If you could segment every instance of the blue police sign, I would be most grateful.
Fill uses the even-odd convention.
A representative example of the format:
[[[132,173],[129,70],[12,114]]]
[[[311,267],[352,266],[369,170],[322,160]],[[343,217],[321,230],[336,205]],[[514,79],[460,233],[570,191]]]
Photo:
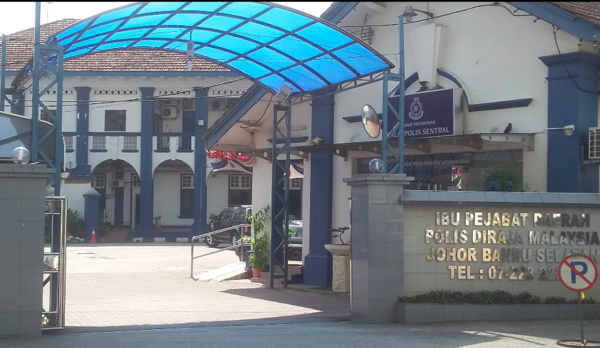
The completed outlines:
[[[443,89],[411,94],[405,96],[404,114],[405,130],[405,139],[414,139],[438,137],[455,135],[455,97],[453,89]],[[391,110],[388,110],[388,130],[391,132],[393,128],[397,123],[397,119]],[[390,101],[397,110],[399,103],[399,96],[390,97]],[[392,134],[392,139],[397,140],[398,136],[397,130]]]

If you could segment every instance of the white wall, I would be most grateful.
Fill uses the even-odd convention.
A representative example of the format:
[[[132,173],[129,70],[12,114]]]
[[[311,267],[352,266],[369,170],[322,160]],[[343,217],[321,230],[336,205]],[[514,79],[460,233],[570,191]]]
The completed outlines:
[[[90,183],[67,183],[62,186],[61,190],[61,194],[68,197],[68,208],[78,212],[80,217],[84,217],[85,209],[85,199],[83,195],[92,188]]]
[[[206,182],[207,184],[207,219],[213,214],[217,215],[224,209],[228,206],[228,189],[229,181],[228,183],[229,175],[226,173],[217,173],[213,174],[209,174]]]
[[[271,163],[265,160],[257,159],[253,167],[252,199],[253,212],[261,209],[267,205],[271,205]]]
[[[546,191],[546,162],[547,155],[545,130],[547,122],[547,68],[538,57],[557,54],[551,25],[541,21],[534,22],[528,17],[513,17],[505,9],[498,7],[484,7],[436,19],[435,23],[442,26],[442,32],[438,67],[451,73],[461,81],[471,104],[526,98],[534,98],[528,107],[470,113],[466,110],[464,127],[466,133],[477,133],[488,132],[495,126],[501,132],[509,121],[513,124],[513,133],[540,133],[535,136],[535,152],[524,150],[524,178],[533,185],[533,190]],[[360,123],[351,124],[340,118],[347,116],[358,115],[363,104],[369,103],[381,112],[381,82],[335,95],[335,113],[336,117],[335,136],[336,143],[363,141],[370,139],[365,135]],[[382,12],[375,12],[362,4],[339,24],[343,26],[362,25],[367,12],[366,24],[397,23],[399,15],[407,4],[417,9],[427,9],[437,15],[452,12],[484,3],[437,2],[433,3],[399,3],[385,2],[387,9]],[[398,39],[398,27],[394,26],[374,27],[373,47],[397,65]],[[410,76],[417,70],[412,37],[414,29],[428,23],[420,22],[405,25],[406,75]],[[578,51],[578,40],[561,31],[557,35],[559,44],[563,53]],[[438,83],[445,88],[456,87],[448,80],[438,76]],[[422,18],[422,14],[414,20]]]
[[[301,104],[293,105],[292,108],[291,125],[292,123],[291,137],[299,137],[306,136],[310,141],[310,133],[312,109],[310,102],[306,102]],[[271,148],[271,144],[267,139],[272,139],[272,127],[273,111],[272,106],[266,109],[267,111],[261,122],[261,128],[254,132],[253,146],[259,149],[267,148]],[[285,133],[285,123],[282,121],[279,128]],[[280,118],[284,113],[279,113]]]

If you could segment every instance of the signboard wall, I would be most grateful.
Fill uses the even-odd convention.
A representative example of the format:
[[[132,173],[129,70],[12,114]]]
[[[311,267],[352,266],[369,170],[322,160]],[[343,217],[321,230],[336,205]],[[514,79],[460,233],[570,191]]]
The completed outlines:
[[[484,206],[404,204],[404,227],[405,295],[409,296],[434,290],[457,290],[461,291],[504,290],[514,293],[525,291],[542,296],[573,296],[560,283],[558,269],[560,262],[570,254],[583,254],[588,256],[596,263],[600,262],[600,237],[598,232],[600,225],[597,211],[589,208],[575,209],[540,207],[524,207],[488,204]],[[596,288],[591,288],[589,296],[600,299],[600,291]]]

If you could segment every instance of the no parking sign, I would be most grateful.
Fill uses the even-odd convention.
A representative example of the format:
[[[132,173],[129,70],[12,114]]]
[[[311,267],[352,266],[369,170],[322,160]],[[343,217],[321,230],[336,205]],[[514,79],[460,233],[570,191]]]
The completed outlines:
[[[573,254],[564,258],[559,265],[558,270],[559,279],[564,286],[571,291],[578,292],[580,330],[581,336],[580,344],[575,340],[558,340],[556,344],[566,347],[579,347],[588,343],[600,344],[596,341],[586,341],[584,337],[582,300],[583,298],[583,292],[591,288],[597,280],[598,276],[598,270],[594,261],[588,256],[581,254]],[[596,347],[599,345],[593,345]]]
[[[566,288],[572,291],[581,292],[588,290],[594,285],[598,277],[598,271],[595,262],[588,256],[581,254],[573,254],[564,258],[559,265],[559,279]]]

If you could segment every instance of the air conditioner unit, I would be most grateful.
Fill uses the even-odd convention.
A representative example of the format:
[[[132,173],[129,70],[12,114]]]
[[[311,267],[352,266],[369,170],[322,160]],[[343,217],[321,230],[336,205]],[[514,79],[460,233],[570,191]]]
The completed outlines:
[[[212,106],[212,110],[225,110],[227,103],[226,105],[226,101],[220,100],[215,100],[217,101],[213,101],[211,105]]]
[[[162,107],[161,110],[161,117],[164,119],[172,119],[177,118],[177,107]]]
[[[176,106],[177,104],[177,100],[173,99],[164,99],[162,100],[161,101],[161,106]]]
[[[124,180],[118,179],[112,181],[112,187],[124,187]]]
[[[591,127],[590,129],[589,127],[588,149],[588,159],[600,159],[600,128],[595,127]]]

